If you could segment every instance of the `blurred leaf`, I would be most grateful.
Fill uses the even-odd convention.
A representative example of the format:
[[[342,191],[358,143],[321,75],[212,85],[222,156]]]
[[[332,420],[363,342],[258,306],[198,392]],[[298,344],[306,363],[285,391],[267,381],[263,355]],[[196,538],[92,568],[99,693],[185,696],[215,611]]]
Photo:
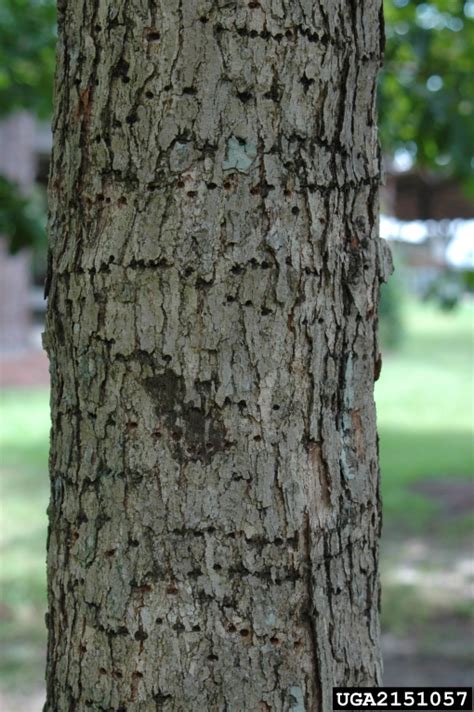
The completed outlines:
[[[0,5],[0,114],[5,115],[17,110],[26,108],[43,118],[50,118],[52,107],[52,89],[55,58],[56,26],[56,3],[52,0],[1,0]]]
[[[17,185],[0,176],[0,234],[7,237],[9,250],[13,254],[25,247],[36,247],[45,242],[45,212],[40,197],[33,195],[26,197],[22,195]]]

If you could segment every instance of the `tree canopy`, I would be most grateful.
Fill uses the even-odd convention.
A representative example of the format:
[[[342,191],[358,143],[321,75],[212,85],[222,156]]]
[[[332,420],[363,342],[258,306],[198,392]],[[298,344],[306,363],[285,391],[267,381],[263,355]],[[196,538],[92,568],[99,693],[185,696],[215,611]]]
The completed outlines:
[[[379,105],[381,142],[385,153],[406,152],[416,166],[446,173],[461,179],[470,194],[474,195],[473,163],[474,127],[474,85],[472,80],[474,49],[474,0],[437,0],[430,2],[419,0],[392,0],[384,3],[386,20],[386,38],[385,65],[379,81]]]

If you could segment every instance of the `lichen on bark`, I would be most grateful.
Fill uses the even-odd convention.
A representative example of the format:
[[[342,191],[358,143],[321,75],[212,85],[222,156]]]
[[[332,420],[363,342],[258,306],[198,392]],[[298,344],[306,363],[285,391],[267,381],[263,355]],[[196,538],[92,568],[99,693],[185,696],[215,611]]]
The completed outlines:
[[[50,287],[45,341],[51,360],[52,395],[51,494],[48,552],[49,611],[48,694],[45,711],[162,712],[330,712],[332,685],[372,685],[380,681],[377,552],[380,523],[379,482],[373,383],[379,357],[376,332],[379,285],[389,266],[377,233],[380,164],[375,115],[375,81],[381,58],[381,0],[353,3],[348,0],[170,1],[81,0],[60,3],[54,146],[50,187]]]

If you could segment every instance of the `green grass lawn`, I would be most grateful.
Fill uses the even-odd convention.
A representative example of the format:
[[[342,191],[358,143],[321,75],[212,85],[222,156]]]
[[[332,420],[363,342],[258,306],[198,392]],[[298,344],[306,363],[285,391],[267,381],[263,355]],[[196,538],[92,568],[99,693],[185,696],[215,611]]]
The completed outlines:
[[[404,339],[395,353],[384,355],[381,379],[376,383],[376,395],[385,517],[388,525],[401,520],[416,527],[418,517],[422,524],[429,511],[426,501],[409,489],[416,481],[432,477],[471,477],[474,467],[473,397],[474,393],[474,304],[464,304],[454,312],[444,313],[434,306],[410,302],[404,305]]]
[[[49,493],[47,466],[49,431],[49,397],[46,389],[5,391],[0,392],[0,495],[1,499],[0,522],[1,565],[0,570],[0,636],[2,643],[0,654],[0,683],[2,688],[19,690],[42,684],[43,677],[45,633],[44,616],[46,608],[45,577],[46,511]]]
[[[382,376],[376,387],[386,522],[390,524],[421,522],[430,508],[422,497],[411,492],[410,485],[425,477],[468,477],[473,469],[472,427],[473,365],[473,331],[474,307],[465,305],[454,313],[444,314],[431,306],[410,304],[405,313],[405,338],[399,350],[384,357]],[[49,432],[48,393],[44,390],[16,390],[0,392],[1,509],[0,630],[2,649],[0,664],[0,685],[4,688],[28,689],[42,682],[44,662],[45,562],[46,512],[48,496],[47,456]]]

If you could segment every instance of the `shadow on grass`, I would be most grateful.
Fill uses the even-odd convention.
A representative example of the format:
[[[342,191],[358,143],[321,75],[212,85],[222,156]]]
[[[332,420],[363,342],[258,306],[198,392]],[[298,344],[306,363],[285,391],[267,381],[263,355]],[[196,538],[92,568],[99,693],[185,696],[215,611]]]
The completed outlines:
[[[398,521],[416,528],[426,523],[428,517],[439,509],[439,503],[433,502],[426,496],[411,489],[414,484],[428,478],[471,478],[473,473],[474,455],[472,433],[468,431],[448,430],[399,429],[383,426],[379,428],[382,493],[387,523],[394,524]]]

